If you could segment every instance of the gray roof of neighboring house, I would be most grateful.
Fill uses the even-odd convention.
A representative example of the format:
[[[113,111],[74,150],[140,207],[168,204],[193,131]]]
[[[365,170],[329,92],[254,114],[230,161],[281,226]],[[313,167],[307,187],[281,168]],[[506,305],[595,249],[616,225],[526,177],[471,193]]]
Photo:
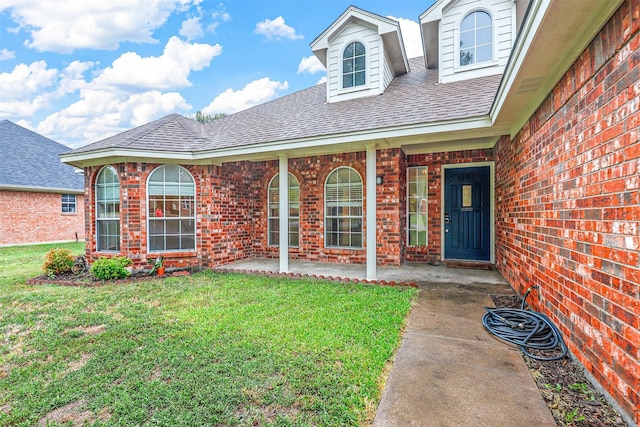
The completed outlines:
[[[82,174],[76,174],[74,167],[61,163],[59,155],[68,152],[70,148],[20,126],[8,120],[1,120],[0,125],[0,188],[30,188],[42,190],[47,189],[71,190],[84,191],[84,178]]]
[[[409,125],[423,124],[488,115],[500,83],[501,75],[497,75],[443,84],[438,84],[438,70],[425,69],[423,57],[410,59],[411,72],[394,78],[383,94],[335,103],[326,103],[326,84],[320,84],[205,124],[174,114],[72,151],[73,154],[109,148],[123,148],[159,151],[203,151],[306,138],[319,137]]]

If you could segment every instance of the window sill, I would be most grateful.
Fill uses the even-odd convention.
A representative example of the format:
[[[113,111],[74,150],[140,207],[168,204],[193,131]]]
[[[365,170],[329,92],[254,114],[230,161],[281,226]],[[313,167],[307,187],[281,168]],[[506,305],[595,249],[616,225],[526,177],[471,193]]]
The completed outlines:
[[[342,88],[337,91],[338,95],[340,95],[354,93],[365,91],[369,90],[371,88],[367,85],[360,85],[362,86],[358,86],[347,88]]]
[[[61,215],[64,216],[76,216],[79,214],[76,212],[61,212]]]
[[[156,256],[160,255],[166,258],[191,257],[196,257],[198,252],[194,249],[190,249],[188,250],[180,251],[176,250],[162,251],[148,251],[147,254],[149,256]]]
[[[486,68],[493,67],[499,65],[499,61],[491,60],[493,61],[488,61],[469,65],[461,66],[455,66],[453,70],[455,74],[456,73],[459,73],[473,70]]]

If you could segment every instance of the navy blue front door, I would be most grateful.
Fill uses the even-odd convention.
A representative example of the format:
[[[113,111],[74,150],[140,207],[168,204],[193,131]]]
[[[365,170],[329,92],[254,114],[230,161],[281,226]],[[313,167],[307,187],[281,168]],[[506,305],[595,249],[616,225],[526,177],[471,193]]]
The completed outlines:
[[[445,242],[444,255],[445,259],[489,261],[490,257],[491,228],[490,215],[490,166],[455,168],[444,170],[444,177],[445,181],[444,192],[445,203],[444,208],[444,238]]]

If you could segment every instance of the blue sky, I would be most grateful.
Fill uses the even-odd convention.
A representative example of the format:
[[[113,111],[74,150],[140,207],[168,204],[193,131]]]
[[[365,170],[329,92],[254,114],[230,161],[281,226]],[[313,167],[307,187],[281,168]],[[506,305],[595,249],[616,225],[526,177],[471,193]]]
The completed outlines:
[[[312,54],[309,44],[351,5],[400,21],[406,49],[410,57],[421,56],[418,18],[435,0],[368,0],[364,1],[316,0],[281,1],[277,0],[241,0],[219,1],[197,0],[1,0],[0,5],[0,120],[7,119],[71,147],[78,147],[146,123],[171,113],[193,116],[197,110],[210,114],[235,112],[317,84],[324,80],[325,70]]]

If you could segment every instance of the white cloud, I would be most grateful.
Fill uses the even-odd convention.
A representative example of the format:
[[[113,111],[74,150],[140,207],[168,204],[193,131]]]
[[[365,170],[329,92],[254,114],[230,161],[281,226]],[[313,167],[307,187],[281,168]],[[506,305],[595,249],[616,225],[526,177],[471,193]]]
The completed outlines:
[[[255,33],[256,34],[265,36],[267,39],[272,40],[288,39],[292,40],[299,39],[303,39],[302,35],[296,33],[295,29],[287,25],[281,15],[273,20],[267,19],[256,24]]]
[[[192,4],[198,5],[201,0],[120,0],[98,1],[74,0],[3,0],[0,11],[9,10],[12,19],[17,23],[19,28],[29,32],[31,39],[25,42],[26,46],[41,51],[49,51],[67,53],[79,48],[116,49],[120,42],[126,41],[151,43],[156,41],[152,36],[154,30],[163,25],[172,13],[182,10]]]
[[[15,52],[9,50],[5,48],[4,47],[1,51],[0,49],[0,61],[4,60],[13,59],[15,58]]]
[[[48,68],[47,63],[43,60],[28,65],[24,64],[19,64],[9,73],[5,72],[0,74],[0,92],[3,100],[23,100],[29,98],[34,94],[53,85],[58,75],[58,70],[53,68]]]
[[[57,69],[48,67],[46,61],[38,61],[29,65],[25,64],[19,64],[9,73],[0,73],[0,92],[2,96],[0,100],[0,117],[30,117],[40,110],[50,107],[51,101],[57,99],[86,87],[87,83],[84,78],[83,73],[92,68],[95,64],[88,62],[74,61],[61,71]]]
[[[156,91],[150,91],[128,95],[104,91],[89,91],[84,93],[81,100],[60,111],[49,116],[37,126],[37,132],[59,141],[63,141],[72,148],[96,141],[112,135],[149,122],[162,116],[180,110],[185,112],[193,109],[178,92],[163,93]]]
[[[167,43],[162,55],[158,57],[140,57],[137,53],[129,52],[123,54],[95,80],[96,85],[117,86],[121,88],[132,87],[150,89],[167,89],[190,86],[189,75],[191,71],[198,71],[208,66],[213,58],[222,52],[221,46],[195,43],[191,44],[183,41],[174,36]]]
[[[30,117],[37,112],[48,107],[49,103],[47,98],[41,96],[37,96],[32,99],[16,100],[0,100],[0,117],[14,118],[17,117]]]
[[[203,36],[204,32],[202,26],[198,17],[193,17],[186,20],[182,22],[181,29],[179,30],[179,34],[185,37],[189,41]]]
[[[59,85],[55,94],[62,95],[72,92],[79,92],[79,99],[61,110],[46,117],[37,127],[38,132],[73,147],[83,145],[149,122],[167,114],[176,112],[187,113],[193,108],[175,89],[190,86],[189,76],[192,71],[201,70],[209,65],[212,59],[221,52],[220,46],[185,42],[174,36],[167,43],[162,55],[155,57],[142,57],[130,51],[122,55],[90,81],[85,80],[84,74],[93,67],[94,63],[74,61],[59,73]]]
[[[232,18],[230,14],[226,12],[224,6],[221,2],[218,7],[220,8],[211,12],[211,18],[215,21],[207,27],[207,32],[214,33],[221,22],[229,22]]]
[[[230,14],[226,12],[222,3],[219,4],[220,9],[212,12],[212,18],[216,20],[221,20],[219,21],[227,22],[231,20],[231,16]]]
[[[311,55],[302,59],[298,67],[297,73],[300,74],[306,72],[310,74],[314,74],[320,72],[325,72],[326,70],[320,61],[315,55]]]
[[[320,78],[316,84],[317,85],[321,84],[326,83],[327,79],[327,78],[328,77],[324,76]]]
[[[58,86],[54,94],[55,97],[61,97],[87,87],[87,83],[85,79],[84,73],[94,67],[96,63],[90,62],[76,61],[71,62],[60,74],[60,77],[58,82]]]
[[[408,58],[411,58],[423,56],[422,42],[421,37],[420,28],[418,22],[409,19],[401,18],[397,18],[389,15],[388,18],[398,21],[400,25],[402,35],[406,53]]]
[[[202,109],[202,114],[212,114],[225,113],[229,114],[246,109],[273,99],[278,95],[278,91],[286,90],[288,87],[288,82],[273,81],[266,77],[247,84],[244,88],[237,91],[229,89],[218,95],[209,105]]]

